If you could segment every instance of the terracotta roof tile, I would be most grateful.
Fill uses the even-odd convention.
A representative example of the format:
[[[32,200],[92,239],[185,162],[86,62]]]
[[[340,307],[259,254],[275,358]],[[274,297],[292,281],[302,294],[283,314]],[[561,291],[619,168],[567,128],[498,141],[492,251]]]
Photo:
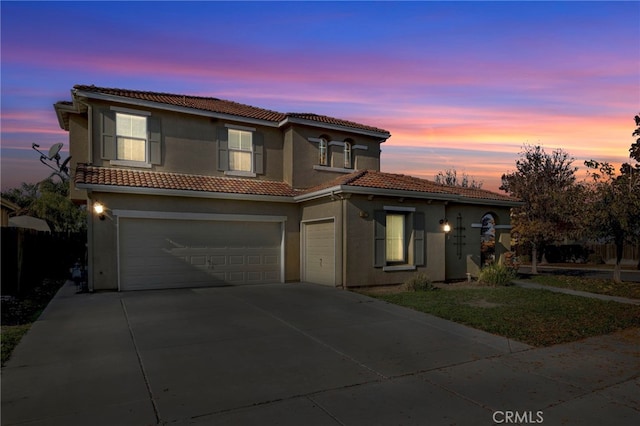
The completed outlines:
[[[74,91],[93,93],[140,100],[168,105],[190,108],[205,111],[273,122],[278,124],[289,117],[302,119],[324,124],[338,125],[354,129],[390,134],[387,130],[354,122],[331,117],[308,113],[282,113],[270,110],[212,97],[195,96],[169,93],[98,87],[91,85],[74,85]]]
[[[276,122],[282,121],[286,118],[285,114],[269,110],[211,97],[206,97],[156,92],[128,90],[129,89],[107,88],[84,85],[75,85],[73,89],[82,92],[95,93],[107,95],[141,100],[175,106],[191,108],[206,111]]]
[[[253,195],[262,195],[291,197],[299,194],[285,183],[277,181],[208,176],[161,172],[132,170],[123,168],[111,168],[91,166],[79,163],[75,175],[75,184],[144,188],[206,192]]]
[[[406,175],[381,172],[369,170],[361,170],[350,174],[341,176],[324,184],[305,190],[305,193],[310,193],[337,186],[348,186],[381,189],[410,191],[424,193],[448,195],[472,199],[514,202],[519,201],[509,196],[492,192],[487,190],[444,185],[428,180]]]
[[[359,123],[354,122],[331,117],[327,116],[310,113],[287,113],[288,117],[301,119],[305,120],[314,121],[327,124],[343,126],[344,127],[357,128],[370,131],[381,133],[390,133],[386,130],[382,129],[376,127],[364,125]]]

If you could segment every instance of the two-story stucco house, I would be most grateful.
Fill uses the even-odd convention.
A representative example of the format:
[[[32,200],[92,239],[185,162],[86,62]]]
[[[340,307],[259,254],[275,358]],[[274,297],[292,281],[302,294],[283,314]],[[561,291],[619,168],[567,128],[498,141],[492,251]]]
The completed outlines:
[[[381,146],[391,135],[387,130],[335,118],[303,113],[281,113],[219,99],[77,85],[71,91],[72,99],[54,104],[61,128],[68,130],[74,183],[72,199],[103,210],[89,215],[88,234],[89,289],[94,290],[129,290],[300,281],[343,287],[399,284],[417,272],[427,272],[433,280],[459,279],[477,273],[483,254],[481,247],[492,249],[498,256],[509,248],[509,211],[517,202],[506,196],[482,190],[442,186],[427,180],[379,171]]]

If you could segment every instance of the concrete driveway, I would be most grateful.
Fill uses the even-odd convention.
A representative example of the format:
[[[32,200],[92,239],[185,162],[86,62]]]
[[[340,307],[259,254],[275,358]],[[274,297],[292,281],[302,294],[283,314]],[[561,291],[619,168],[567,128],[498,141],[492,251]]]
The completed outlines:
[[[76,295],[73,285],[65,285],[27,335],[2,373],[2,425],[151,425],[155,424],[250,425],[478,425],[513,422],[555,424],[636,424],[640,417],[640,376],[639,330],[542,349],[533,349],[526,345],[349,292],[308,284],[280,284],[256,286]]]

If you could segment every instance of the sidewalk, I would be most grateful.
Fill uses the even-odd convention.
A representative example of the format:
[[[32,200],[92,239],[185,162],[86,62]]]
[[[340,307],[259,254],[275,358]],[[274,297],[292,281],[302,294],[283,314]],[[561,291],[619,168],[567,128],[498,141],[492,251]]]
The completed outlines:
[[[608,295],[604,295],[595,293],[587,292],[564,288],[544,285],[520,280],[514,280],[513,283],[517,286],[530,289],[542,289],[551,291],[561,293],[579,296],[598,299],[606,301],[613,301],[628,304],[640,305],[640,300]]]

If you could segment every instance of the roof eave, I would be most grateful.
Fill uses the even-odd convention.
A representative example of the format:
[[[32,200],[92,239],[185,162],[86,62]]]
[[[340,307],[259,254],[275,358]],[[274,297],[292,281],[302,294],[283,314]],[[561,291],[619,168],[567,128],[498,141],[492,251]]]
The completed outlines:
[[[494,206],[515,207],[522,205],[522,202],[506,200],[499,200],[467,197],[462,195],[404,190],[346,185],[336,185],[334,186],[294,197],[296,202],[308,201],[341,193],[359,194],[366,195],[389,196],[407,198],[414,198],[454,202],[469,204],[485,205],[490,204]]]
[[[156,188],[136,187],[112,185],[77,183],[76,187],[80,189],[84,189],[95,192],[101,192],[127,194],[142,195],[157,195],[194,198],[212,199],[235,200],[272,202],[289,203],[294,203],[294,197],[290,196],[265,195],[251,194],[229,193],[205,191],[185,190]]]

